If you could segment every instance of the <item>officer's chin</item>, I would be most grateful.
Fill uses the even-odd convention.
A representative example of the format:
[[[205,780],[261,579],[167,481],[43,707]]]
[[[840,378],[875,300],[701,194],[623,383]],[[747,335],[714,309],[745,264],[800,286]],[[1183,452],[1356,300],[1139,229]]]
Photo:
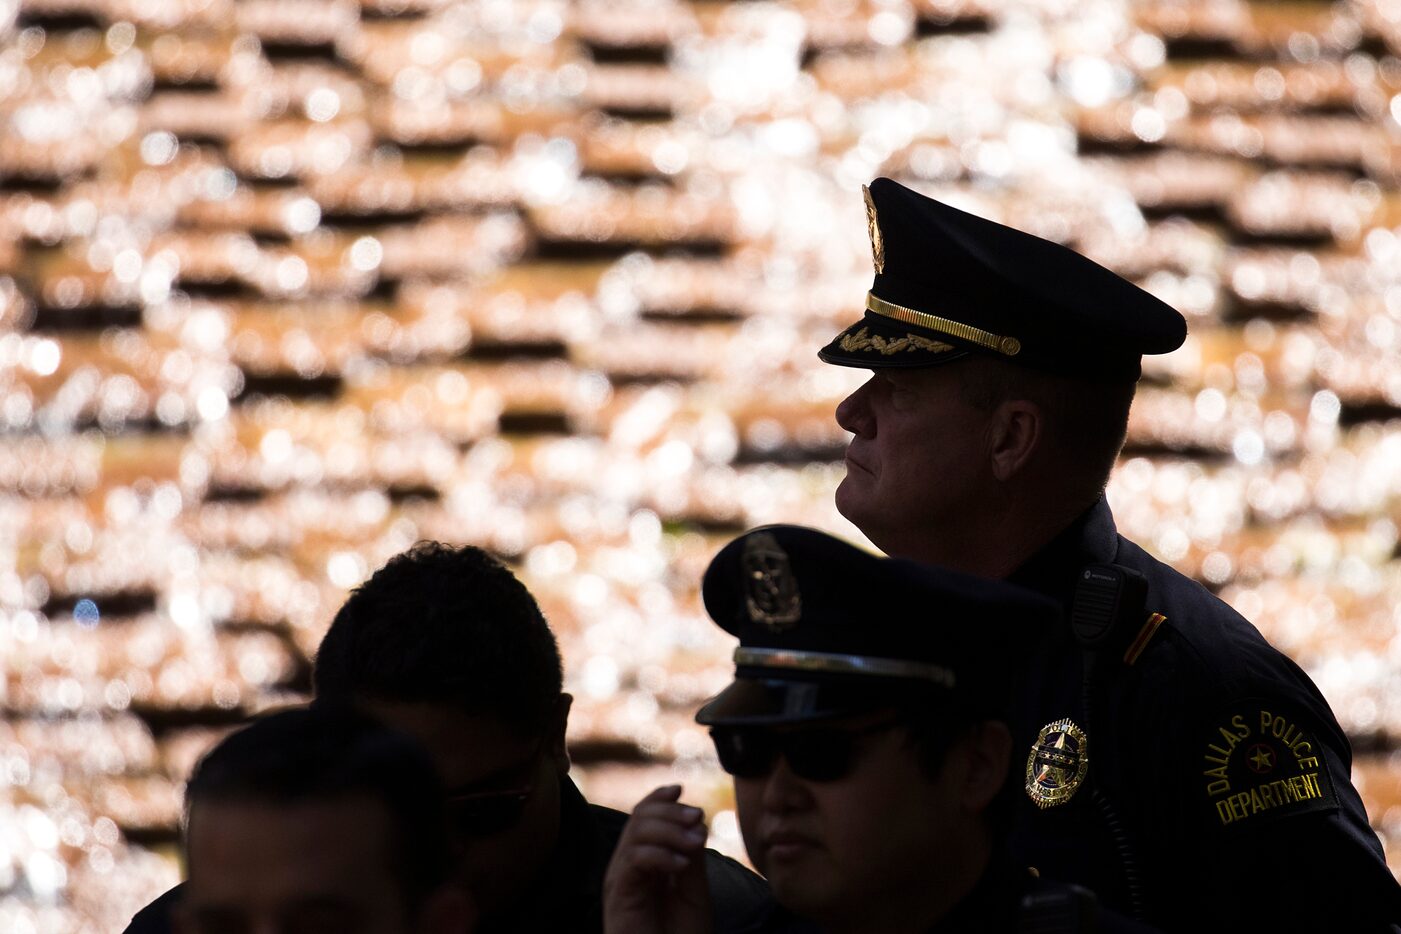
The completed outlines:
[[[837,510],[846,519],[859,527],[862,527],[862,519],[865,514],[864,503],[867,494],[865,489],[870,477],[853,472],[856,468],[848,467],[847,475],[839,484],[833,496]]]

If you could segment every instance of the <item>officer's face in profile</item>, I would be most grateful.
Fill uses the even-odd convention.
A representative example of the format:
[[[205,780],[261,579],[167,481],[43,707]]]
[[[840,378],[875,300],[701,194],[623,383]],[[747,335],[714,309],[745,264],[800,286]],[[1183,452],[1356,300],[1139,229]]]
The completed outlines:
[[[784,755],[777,756],[765,775],[734,778],[738,812],[748,854],[757,869],[767,877],[776,900],[802,917],[836,928],[858,919],[872,920],[874,910],[886,914],[927,911],[930,895],[950,894],[950,904],[963,894],[959,880],[982,869],[974,855],[987,844],[987,832],[979,815],[1008,773],[1005,753],[994,775],[983,775],[976,796],[970,794],[970,760],[962,743],[953,745],[937,775],[927,775],[906,729],[889,723],[883,728],[869,728],[882,717],[869,715],[840,723],[778,728],[785,732],[845,726],[868,730],[856,738],[850,771],[838,779],[816,780],[802,778]],[[798,771],[811,770],[799,760]],[[991,795],[980,786],[991,783]]]
[[[411,905],[395,871],[393,827],[387,810],[371,797],[355,795],[326,801],[283,805],[258,802],[197,801],[192,807],[187,843],[190,882],[175,917],[177,934],[461,934],[468,922],[465,897],[443,889],[419,905]]]
[[[562,694],[553,724],[541,735],[528,735],[494,715],[471,715],[451,706],[426,703],[369,702],[364,706],[371,714],[419,741],[433,758],[448,793],[452,837],[457,851],[456,876],[472,895],[483,916],[487,916],[520,898],[540,871],[556,843],[560,826],[560,780],[569,767],[564,738],[571,697]]]
[[[838,510],[887,553],[901,554],[901,545],[912,534],[926,534],[931,527],[957,528],[960,516],[967,515],[986,474],[981,458],[986,414],[964,401],[959,389],[961,361],[925,368],[875,370],[869,379],[836,408],[837,423],[854,435],[845,454],[846,475],[835,493]]]

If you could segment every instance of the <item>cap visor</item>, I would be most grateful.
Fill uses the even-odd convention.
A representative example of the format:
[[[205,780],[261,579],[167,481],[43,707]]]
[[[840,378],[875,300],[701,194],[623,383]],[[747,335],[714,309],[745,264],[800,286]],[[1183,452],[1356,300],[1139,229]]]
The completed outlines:
[[[965,357],[970,352],[967,348],[919,333],[921,330],[867,311],[862,320],[848,327],[818,353],[819,358],[828,364],[871,369],[898,367],[929,367]]]

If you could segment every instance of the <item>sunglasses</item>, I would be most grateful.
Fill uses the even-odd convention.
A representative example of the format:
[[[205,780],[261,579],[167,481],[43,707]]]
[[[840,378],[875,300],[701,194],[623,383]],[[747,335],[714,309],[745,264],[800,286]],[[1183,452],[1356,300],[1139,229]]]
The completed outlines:
[[[493,789],[477,791],[447,791],[446,800],[448,817],[458,836],[465,838],[490,836],[509,829],[518,823],[529,800],[536,790],[535,782],[504,789]],[[499,771],[497,775],[522,777],[537,764],[547,742],[542,738],[526,759],[515,765]]]
[[[458,834],[463,837],[484,837],[502,832],[516,825],[522,816],[526,804],[534,792],[534,786],[500,791],[455,795],[450,795],[447,799],[449,817]]]
[[[782,755],[794,775],[807,781],[826,782],[839,780],[850,774],[855,764],[863,737],[893,728],[900,722],[893,718],[861,727],[815,727],[781,731],[763,727],[735,726],[716,726],[711,731],[721,766],[727,773],[739,778],[759,778],[768,775],[775,766],[778,756]]]

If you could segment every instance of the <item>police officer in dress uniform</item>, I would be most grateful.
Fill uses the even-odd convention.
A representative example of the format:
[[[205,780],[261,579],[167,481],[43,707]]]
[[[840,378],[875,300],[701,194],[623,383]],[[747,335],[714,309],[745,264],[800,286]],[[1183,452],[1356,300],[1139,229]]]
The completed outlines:
[[[699,711],[697,721],[710,726],[721,764],[734,778],[738,815],[749,856],[769,880],[779,907],[753,930],[764,932],[970,932],[1147,931],[1106,914],[1087,890],[1037,880],[1007,853],[1007,818],[1020,784],[1007,720],[1014,686],[1029,660],[1036,632],[1056,626],[1060,613],[1052,601],[1022,588],[899,559],[877,557],[813,529],[771,525],[745,534],[722,549],[705,574],[705,608],[720,626],[739,638],[734,682]],[[679,786],[667,786],[641,801],[623,834],[605,880],[605,930],[611,934],[698,934],[706,929],[706,887],[697,859],[705,837],[699,810],[678,803]]]
[[[826,363],[872,370],[871,378],[838,406],[837,419],[852,435],[837,507],[886,553],[1019,583],[1061,601],[1068,624],[1042,627],[1033,672],[1022,687],[1014,734],[1026,766],[1014,839],[1017,854],[1046,875],[1087,885],[1115,906],[1175,930],[1398,930],[1401,897],[1350,777],[1351,749],[1325,700],[1305,673],[1220,599],[1117,534],[1102,491],[1123,440],[1142,353],[1170,353],[1186,339],[1185,319],[1162,301],[1065,247],[969,214],[883,178],[864,189],[875,272],[864,315],[819,352]]]

